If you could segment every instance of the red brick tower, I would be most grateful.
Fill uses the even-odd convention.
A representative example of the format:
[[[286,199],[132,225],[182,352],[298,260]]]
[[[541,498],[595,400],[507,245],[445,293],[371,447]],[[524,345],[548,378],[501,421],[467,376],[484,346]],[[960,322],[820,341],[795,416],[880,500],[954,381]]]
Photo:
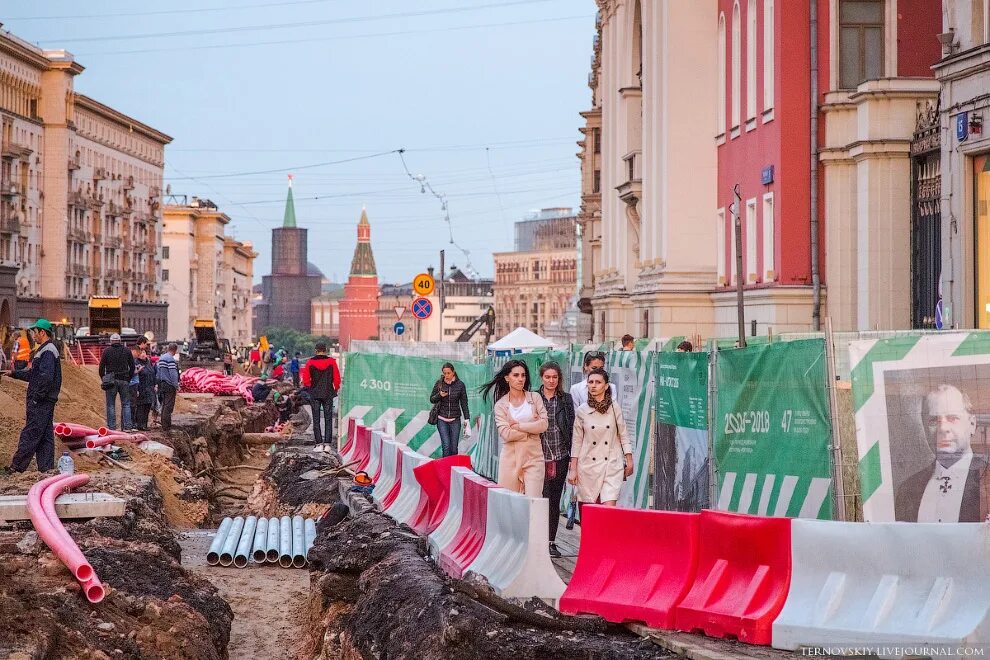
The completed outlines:
[[[375,263],[370,243],[370,226],[365,209],[363,209],[357,228],[357,242],[348,280],[344,288],[344,297],[340,303],[340,325],[339,340],[342,352],[349,350],[351,340],[365,340],[378,336],[378,326],[377,313],[379,289]]]

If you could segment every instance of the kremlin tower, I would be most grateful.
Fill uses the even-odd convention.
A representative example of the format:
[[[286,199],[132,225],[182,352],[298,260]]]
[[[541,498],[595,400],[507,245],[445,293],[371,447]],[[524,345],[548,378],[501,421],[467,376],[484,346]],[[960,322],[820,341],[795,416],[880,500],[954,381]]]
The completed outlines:
[[[370,243],[370,225],[364,207],[357,228],[357,244],[355,249],[348,280],[344,287],[344,297],[340,303],[340,319],[339,340],[341,351],[349,351],[351,340],[365,340],[378,336],[378,322],[377,315],[379,288],[374,258]]]

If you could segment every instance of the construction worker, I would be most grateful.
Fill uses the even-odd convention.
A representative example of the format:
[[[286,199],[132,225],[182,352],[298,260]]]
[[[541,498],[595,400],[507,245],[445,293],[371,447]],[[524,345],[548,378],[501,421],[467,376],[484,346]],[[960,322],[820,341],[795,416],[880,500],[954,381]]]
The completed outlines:
[[[2,469],[3,474],[26,471],[33,455],[36,459],[38,470],[44,472],[53,470],[55,452],[53,422],[55,406],[60,392],[62,378],[59,352],[52,341],[52,325],[47,319],[39,319],[31,328],[33,338],[39,346],[29,368],[19,369],[12,372],[4,372],[16,379],[28,382],[26,401],[26,423],[20,435],[18,446],[9,466]]]
[[[14,344],[14,370],[20,370],[26,369],[31,358],[31,346],[27,330],[22,328],[19,335]]]

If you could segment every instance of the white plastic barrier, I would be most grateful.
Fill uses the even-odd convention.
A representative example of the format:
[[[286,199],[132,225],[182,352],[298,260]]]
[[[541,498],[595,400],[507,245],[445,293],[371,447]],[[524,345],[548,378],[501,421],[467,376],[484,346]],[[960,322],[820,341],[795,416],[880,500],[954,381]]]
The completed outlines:
[[[499,488],[489,490],[485,542],[479,554],[466,570],[483,575],[500,596],[507,597],[559,599],[566,587],[553,566],[549,553],[549,505],[547,499],[528,497],[509,490]]]
[[[431,557],[438,558],[442,549],[453,540],[461,526],[463,509],[464,479],[478,476],[471,470],[463,467],[452,467],[451,472],[451,478],[447,512],[440,524],[428,537]]]
[[[364,471],[371,477],[374,478],[381,462],[382,450],[382,443],[384,436],[380,431],[373,430],[372,433],[370,450],[369,455],[369,461]]]
[[[342,448],[340,452],[342,460],[345,464],[352,461],[355,453],[357,428],[360,424],[360,420],[357,420],[352,431],[349,421],[345,418],[342,423],[347,431],[347,436],[342,445],[340,445]]]
[[[919,647],[946,649],[949,655],[939,652],[939,657],[969,656],[960,649],[990,645],[990,591],[986,583],[990,570],[990,523],[849,523],[795,519],[792,523],[792,576],[786,604],[772,626],[772,646],[792,651],[801,647],[870,646],[888,647],[884,658],[900,658],[902,653],[916,654]]]
[[[401,483],[398,495],[391,505],[385,509],[386,513],[399,523],[409,523],[418,506],[422,490],[413,470],[430,459],[407,447],[402,447],[403,456],[401,470]]]
[[[372,492],[373,499],[378,505],[387,496],[401,475],[399,468],[398,459],[402,446],[391,438],[382,437],[381,454],[382,468],[379,477]]]

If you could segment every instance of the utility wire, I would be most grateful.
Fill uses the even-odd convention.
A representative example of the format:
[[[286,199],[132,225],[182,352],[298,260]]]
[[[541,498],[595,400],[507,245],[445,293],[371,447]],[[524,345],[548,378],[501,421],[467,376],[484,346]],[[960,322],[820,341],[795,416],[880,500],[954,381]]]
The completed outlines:
[[[485,151],[487,167],[491,180],[492,186],[496,196],[498,203],[503,226],[506,230],[506,239],[510,239],[508,228],[504,211],[504,207],[501,195],[498,188],[496,179],[491,165],[490,150],[486,147]]]
[[[288,23],[203,29],[168,32],[117,35],[104,35],[96,37],[71,37],[43,39],[40,42],[59,43],[73,43],[133,40],[137,39],[186,36],[199,36],[211,34],[224,34],[244,32],[263,31],[355,23],[403,18],[408,18],[470,12],[493,8],[499,8],[549,2],[555,2],[560,0],[512,0],[508,2],[492,3],[463,7],[458,7],[366,16],[326,19]]]
[[[6,21],[74,20],[100,18],[151,16],[197,13],[205,13],[238,10],[247,10],[272,7],[315,4],[323,4],[329,2],[337,2],[341,0],[290,0],[292,1],[245,5],[240,5],[166,10],[143,12],[123,12],[115,13],[43,16],[5,17]]]
[[[396,153],[396,150],[383,152],[335,161],[329,161],[304,165],[295,167],[256,171],[208,175],[196,177],[173,177],[172,180],[179,180],[190,179],[195,180],[225,178],[254,175],[291,172],[297,170],[307,169],[370,159],[391,154]]]

